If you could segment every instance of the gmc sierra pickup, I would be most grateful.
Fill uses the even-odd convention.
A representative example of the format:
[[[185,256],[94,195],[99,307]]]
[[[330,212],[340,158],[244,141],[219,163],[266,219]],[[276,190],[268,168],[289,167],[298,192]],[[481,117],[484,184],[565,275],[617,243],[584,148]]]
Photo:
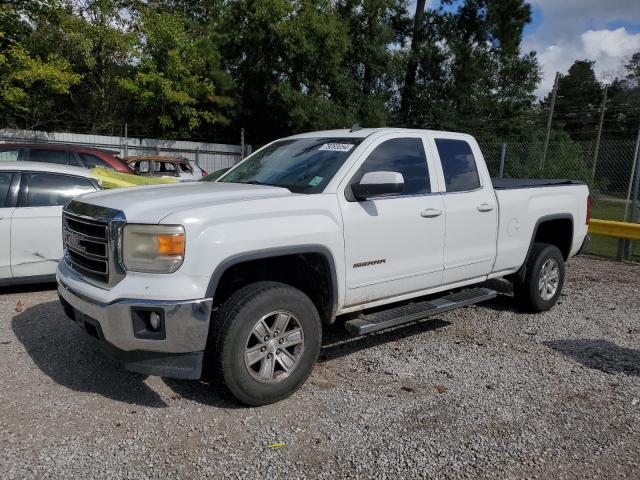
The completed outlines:
[[[224,386],[241,402],[252,406],[274,402],[291,395],[308,377],[320,352],[322,326],[347,313],[346,328],[356,335],[415,321],[451,309],[493,298],[497,292],[477,284],[501,276],[513,281],[515,295],[524,308],[540,313],[555,305],[563,286],[566,260],[579,253],[586,243],[591,201],[585,184],[562,180],[492,180],[475,139],[465,134],[423,130],[355,128],[302,134],[271,142],[214,181],[88,193],[68,203],[63,214],[64,255],[57,270],[59,297],[68,315],[129,370],[170,377],[205,378]]]

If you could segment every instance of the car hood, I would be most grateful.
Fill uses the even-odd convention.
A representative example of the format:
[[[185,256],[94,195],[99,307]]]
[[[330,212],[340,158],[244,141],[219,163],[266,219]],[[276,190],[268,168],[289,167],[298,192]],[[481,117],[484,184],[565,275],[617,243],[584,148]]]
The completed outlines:
[[[128,222],[149,223],[158,223],[167,216],[173,213],[194,208],[227,204],[266,198],[289,196],[294,195],[286,188],[256,185],[212,182],[192,182],[175,184],[115,189],[86,194],[78,197],[77,201],[123,211]]]

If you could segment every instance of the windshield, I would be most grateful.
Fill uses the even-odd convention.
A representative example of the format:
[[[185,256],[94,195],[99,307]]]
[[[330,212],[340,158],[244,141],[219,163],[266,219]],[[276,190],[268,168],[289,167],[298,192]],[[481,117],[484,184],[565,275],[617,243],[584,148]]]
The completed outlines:
[[[284,187],[295,193],[304,193],[308,194],[321,193],[352,151],[364,139],[360,138],[300,138],[275,142],[250,157],[217,181],[221,182],[257,184]]]

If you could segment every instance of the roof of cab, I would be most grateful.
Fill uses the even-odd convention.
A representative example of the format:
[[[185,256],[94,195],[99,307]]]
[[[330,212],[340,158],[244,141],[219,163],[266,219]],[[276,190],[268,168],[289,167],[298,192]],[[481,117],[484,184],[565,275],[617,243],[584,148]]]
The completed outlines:
[[[56,173],[80,176],[90,178],[91,174],[90,170],[85,168],[66,165],[47,163],[43,162],[13,161],[0,161],[0,171],[33,171],[49,173]]]
[[[376,133],[415,133],[452,134],[468,136],[466,134],[458,132],[430,130],[426,129],[412,129],[392,127],[381,127],[378,128],[342,129],[319,131],[303,133],[286,137],[290,139],[299,138],[311,138],[315,137],[328,138],[364,138]]]

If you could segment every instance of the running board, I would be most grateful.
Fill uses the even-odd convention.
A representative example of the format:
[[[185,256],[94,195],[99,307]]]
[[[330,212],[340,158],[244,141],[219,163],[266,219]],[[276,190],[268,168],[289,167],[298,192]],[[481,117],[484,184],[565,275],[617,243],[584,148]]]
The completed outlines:
[[[361,335],[415,321],[451,310],[495,298],[498,294],[495,290],[484,288],[473,288],[450,293],[438,298],[408,304],[369,314],[362,314],[357,318],[346,322],[345,327],[351,334]]]

